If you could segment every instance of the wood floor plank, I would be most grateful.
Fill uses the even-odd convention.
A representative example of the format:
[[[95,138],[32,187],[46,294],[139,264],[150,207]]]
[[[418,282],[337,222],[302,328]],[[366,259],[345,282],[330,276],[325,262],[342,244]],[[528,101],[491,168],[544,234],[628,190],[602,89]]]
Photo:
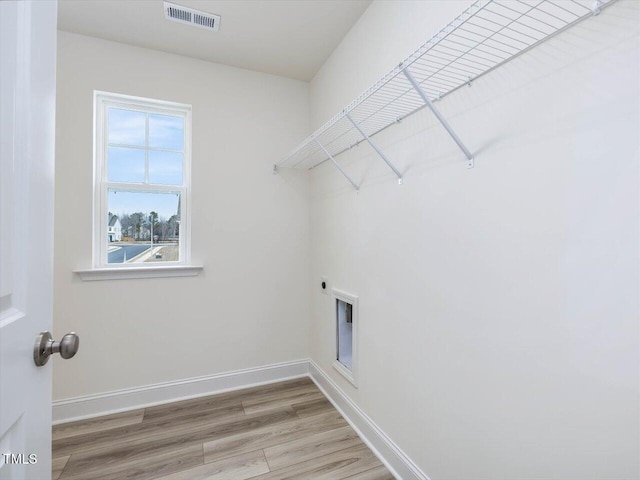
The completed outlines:
[[[203,446],[205,463],[215,461],[240,454],[277,445],[298,439],[302,439],[310,435],[342,427],[348,424],[336,410],[327,413],[305,419],[294,419],[286,423],[271,425],[263,428],[225,437],[209,442],[205,442]]]
[[[52,431],[52,438],[54,440],[90,433],[107,430],[113,428],[141,423],[144,415],[144,409],[140,409],[131,411],[68,423],[53,426]]]
[[[316,388],[314,388],[309,391],[266,400],[249,402],[242,401],[245,413],[248,414],[263,412],[276,408],[280,408],[286,406],[290,406],[294,404],[317,400],[324,398],[323,394]]]
[[[146,408],[144,414],[143,422],[152,422],[160,419],[163,420],[195,414],[205,414],[212,411],[225,409],[241,405],[241,400],[236,398],[230,398],[222,400],[215,398],[215,396],[208,396],[197,399],[194,399]]]
[[[52,458],[52,480],[58,480],[64,469],[66,464],[70,457],[71,456],[66,456],[62,457]]]
[[[172,442],[159,447],[150,440],[149,442],[142,442],[136,445],[126,445],[121,448],[105,449],[97,451],[80,452],[72,455],[65,469],[65,474],[69,476],[86,476],[97,475],[105,470],[114,469],[118,470],[120,467],[129,466],[135,467],[138,464],[143,464],[158,456],[172,456],[177,452],[186,448],[189,453],[191,447],[200,445],[198,442],[190,442],[183,444]]]
[[[159,418],[152,422],[144,422],[137,424],[114,428],[108,430],[59,439],[53,442],[53,456],[62,456],[72,453],[105,449],[112,445],[118,445],[129,442],[144,441],[145,438],[164,438],[190,431],[195,428],[224,423],[234,419],[240,419],[246,417],[241,405],[234,405],[226,408],[214,410],[201,415],[198,412],[176,418]]]
[[[267,426],[286,422],[297,418],[294,411],[290,408],[285,410],[273,411],[226,421],[215,424],[201,426],[195,425],[190,430],[163,436],[143,436],[132,441],[117,443],[112,443],[108,445],[73,454],[64,472],[71,472],[75,473],[96,471],[102,468],[120,464],[143,461],[151,455],[168,454],[180,448],[197,444],[202,452],[202,443]]]
[[[244,389],[230,391],[214,395],[221,399],[228,398],[237,398],[244,399],[253,396],[262,395],[266,395],[277,392],[283,393],[292,390],[306,387],[307,386],[316,384],[309,378],[305,377],[274,383],[256,386]]]
[[[176,417],[191,413],[207,411],[218,408],[223,408],[243,402],[253,404],[290,396],[298,396],[304,393],[317,392],[317,386],[307,378],[303,378],[276,384],[267,385],[202,397],[147,408],[144,415],[144,421],[152,421],[158,418],[166,419],[172,417]]]
[[[316,400],[309,401],[295,404],[292,404],[292,407],[299,417],[302,418],[327,413],[325,412],[335,411],[335,409],[331,403],[323,396]]]
[[[286,381],[252,387],[244,389],[235,390],[187,400],[158,406],[149,408],[161,410],[163,406],[169,408],[173,405],[178,404],[188,405],[191,403],[197,403],[204,400],[213,399],[220,402],[231,400],[241,401],[255,397],[264,396],[272,394],[284,394],[292,390],[296,390],[308,387],[315,384],[307,377],[306,377]]]
[[[150,455],[133,462],[115,462],[107,466],[96,465],[95,468],[80,472],[70,469],[70,462],[68,464],[59,480],[149,480],[202,465],[203,458],[201,445],[192,444],[186,447],[177,448],[170,454],[162,454]],[[74,461],[72,455],[69,461]]]
[[[261,449],[221,460],[163,477],[157,480],[246,480],[261,474],[269,472],[269,467]]]
[[[285,390],[279,390],[256,392],[245,395],[240,399],[244,405],[250,406],[265,402],[295,397],[310,393],[316,393],[320,391],[314,383],[298,385],[294,388],[288,388]]]
[[[366,445],[360,445],[319,457],[281,469],[273,470],[268,473],[253,478],[252,480],[291,480],[295,479],[332,480],[342,479],[371,469],[380,466],[380,462]]]
[[[395,477],[389,472],[385,466],[381,465],[381,466],[374,468],[358,474],[347,477],[343,480],[395,480]]]
[[[281,469],[289,466],[352,447],[362,445],[362,441],[351,427],[347,425],[339,428],[307,436],[285,443],[271,447],[265,448],[264,452],[271,470]]]

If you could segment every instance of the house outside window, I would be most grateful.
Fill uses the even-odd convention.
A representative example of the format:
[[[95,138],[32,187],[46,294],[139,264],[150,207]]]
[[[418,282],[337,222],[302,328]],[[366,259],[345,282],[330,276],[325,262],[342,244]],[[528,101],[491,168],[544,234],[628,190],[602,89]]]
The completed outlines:
[[[156,267],[188,264],[190,255],[189,232],[191,113],[189,105],[95,91],[94,180],[94,233],[93,262],[94,268]]]
[[[121,223],[117,215],[115,215],[109,212],[108,217],[108,242],[120,242],[122,239],[122,228]]]

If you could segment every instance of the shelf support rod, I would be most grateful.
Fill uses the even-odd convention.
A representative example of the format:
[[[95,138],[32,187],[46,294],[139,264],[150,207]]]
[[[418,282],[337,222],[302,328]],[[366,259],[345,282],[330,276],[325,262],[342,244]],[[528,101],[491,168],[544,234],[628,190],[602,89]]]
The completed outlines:
[[[315,142],[324,152],[342,174],[352,185],[356,191],[359,191],[359,186],[355,182],[342,168],[339,164],[334,158],[327,150],[318,140],[318,139],[314,137]]]
[[[406,77],[413,87],[449,134],[463,152],[467,158],[467,168],[473,168],[474,164],[474,159],[471,153],[462,142],[450,125],[417,82],[407,68],[404,68],[403,71]]]
[[[349,113],[345,113],[346,116],[363,137],[370,145],[376,152],[393,171],[397,175],[399,184],[403,184],[403,178],[401,173],[397,169],[389,160],[386,156],[377,146],[370,138],[352,118]]]

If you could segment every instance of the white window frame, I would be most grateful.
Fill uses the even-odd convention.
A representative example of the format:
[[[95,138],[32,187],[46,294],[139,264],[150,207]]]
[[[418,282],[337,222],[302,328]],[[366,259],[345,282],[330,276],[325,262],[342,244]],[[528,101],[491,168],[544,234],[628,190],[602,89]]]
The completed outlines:
[[[98,91],[94,91],[94,169],[93,252],[93,269],[86,271],[78,271],[78,273],[86,273],[89,280],[95,279],[95,272],[116,270],[121,272],[129,270],[136,273],[133,278],[157,275],[145,275],[140,271],[150,271],[163,270],[170,273],[166,276],[177,276],[180,270],[184,270],[186,275],[195,275],[200,267],[190,266],[191,256],[190,242],[191,238],[190,197],[191,187],[191,106],[184,104]],[[183,181],[182,185],[165,185],[145,183],[113,182],[109,181],[107,175],[107,159],[108,135],[107,111],[109,107],[113,107],[144,112],[180,116],[184,117],[184,132]],[[129,264],[124,263],[108,264],[108,244],[106,240],[108,229],[108,189],[117,189],[134,192],[180,193],[180,216],[179,261],[168,262],[135,263]],[[126,276],[113,278],[131,278]]]
[[[359,367],[358,356],[358,346],[359,316],[358,297],[349,293],[336,289],[332,289],[332,312],[333,330],[335,342],[333,367],[351,383],[354,387],[358,388],[358,371]],[[352,305],[352,370],[350,370],[338,360],[339,353],[338,338],[338,322],[337,299]]]

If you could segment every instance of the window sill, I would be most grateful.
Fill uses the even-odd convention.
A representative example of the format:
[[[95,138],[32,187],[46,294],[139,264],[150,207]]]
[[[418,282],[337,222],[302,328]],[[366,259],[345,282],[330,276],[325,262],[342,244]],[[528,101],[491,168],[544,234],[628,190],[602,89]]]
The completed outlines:
[[[95,268],[80,270],[74,270],[74,273],[78,274],[83,281],[120,280],[131,279],[152,278],[175,277],[196,276],[203,270],[204,266],[188,265],[173,265],[171,266],[137,267],[125,268]]]

